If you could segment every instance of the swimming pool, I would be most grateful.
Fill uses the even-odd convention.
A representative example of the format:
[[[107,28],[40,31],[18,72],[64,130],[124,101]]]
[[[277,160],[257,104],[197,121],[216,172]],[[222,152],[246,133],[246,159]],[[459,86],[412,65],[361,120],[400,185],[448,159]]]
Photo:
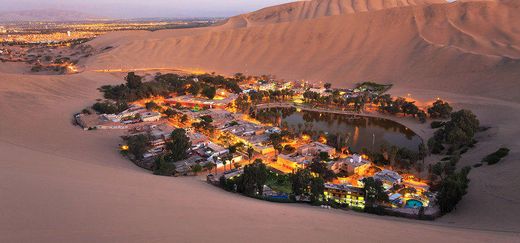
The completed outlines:
[[[418,208],[423,206],[423,203],[419,201],[414,199],[411,199],[406,202],[405,208]]]

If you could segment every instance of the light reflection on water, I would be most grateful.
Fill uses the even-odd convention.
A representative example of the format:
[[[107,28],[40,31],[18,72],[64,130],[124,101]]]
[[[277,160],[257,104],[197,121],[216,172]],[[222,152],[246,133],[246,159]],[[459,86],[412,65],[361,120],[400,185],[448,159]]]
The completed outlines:
[[[266,109],[259,113],[257,118],[262,121],[269,122],[287,129],[294,133],[311,132],[313,136],[319,136],[319,134],[327,134],[331,133],[344,139],[352,151],[359,151],[363,148],[371,150],[379,150],[382,144],[393,145],[400,147],[404,147],[414,151],[418,151],[418,146],[422,142],[421,138],[412,131],[399,123],[389,120],[380,118],[352,116],[339,114],[314,112],[310,111],[297,111],[293,108],[273,108],[271,109]]]

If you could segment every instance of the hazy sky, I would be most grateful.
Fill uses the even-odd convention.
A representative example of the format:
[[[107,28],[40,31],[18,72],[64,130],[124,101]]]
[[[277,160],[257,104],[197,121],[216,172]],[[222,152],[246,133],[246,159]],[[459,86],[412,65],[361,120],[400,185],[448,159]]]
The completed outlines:
[[[74,10],[107,17],[180,17],[221,16],[228,16],[247,12],[268,6],[282,3],[295,1],[297,0],[0,0],[0,11],[24,10],[43,9],[55,9]]]

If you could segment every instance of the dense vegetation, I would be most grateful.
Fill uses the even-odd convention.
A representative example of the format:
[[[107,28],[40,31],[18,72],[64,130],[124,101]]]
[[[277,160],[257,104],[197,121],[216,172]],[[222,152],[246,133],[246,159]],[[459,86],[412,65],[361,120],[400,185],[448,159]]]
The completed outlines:
[[[373,82],[364,82],[356,85],[355,89],[357,89],[363,91],[369,91],[374,92],[378,94],[381,94],[390,90],[393,85],[391,84],[380,84]]]
[[[136,135],[124,138],[126,141],[128,148],[128,152],[132,155],[133,155],[135,159],[140,160],[142,159],[144,154],[150,149],[151,145],[150,146],[151,139],[149,135],[143,134],[138,134],[140,135]]]
[[[443,214],[451,212],[455,208],[457,204],[467,192],[469,182],[468,175],[470,171],[470,167],[464,167],[458,172],[450,172],[447,177],[442,180],[441,186],[437,198],[440,209]]]
[[[191,142],[187,136],[185,130],[179,128],[172,131],[170,140],[166,144],[166,148],[163,154],[155,159],[155,163],[153,169],[154,174],[159,175],[171,176],[175,171],[175,167],[174,162],[175,162],[188,158],[188,151],[191,146]]]
[[[445,119],[449,118],[451,113],[452,113],[453,108],[450,106],[448,102],[445,102],[441,100],[438,100],[433,103],[432,107],[429,107],[428,110],[428,114],[429,114],[431,118],[440,118]]]
[[[441,153],[445,149],[444,145],[449,145],[451,149],[449,151],[453,151],[464,146],[468,146],[474,142],[473,138],[475,134],[479,129],[479,121],[475,115],[471,111],[467,110],[461,110],[451,114],[451,120],[447,121],[442,124],[441,128],[435,132],[433,137],[428,141],[428,146],[431,152],[435,154]]]
[[[101,114],[112,114],[119,113],[129,108],[128,104],[127,104],[123,102],[101,101],[103,102],[96,102],[92,107],[95,111]]]
[[[368,177],[363,179],[365,195],[365,201],[367,206],[369,207],[373,207],[379,202],[388,202],[389,200],[388,196],[383,187],[382,181],[376,180],[372,177]]]
[[[261,196],[263,193],[263,187],[267,181],[269,174],[269,172],[265,164],[259,158],[251,164],[245,166],[243,174],[234,178],[226,179],[223,175],[220,179],[220,185],[225,189],[231,191],[237,191],[237,192],[252,196],[259,195]]]
[[[147,82],[143,82],[143,78],[131,71],[125,79],[126,83],[118,85],[108,85],[102,86],[99,90],[103,93],[105,98],[122,102],[130,102],[155,96],[167,96],[171,93],[176,93],[180,95],[188,94],[197,95],[202,95],[212,100],[215,97],[217,88],[222,88],[237,93],[241,92],[238,82],[242,81],[234,78],[228,78],[218,75],[209,74],[184,76],[175,74],[158,74],[153,81]]]

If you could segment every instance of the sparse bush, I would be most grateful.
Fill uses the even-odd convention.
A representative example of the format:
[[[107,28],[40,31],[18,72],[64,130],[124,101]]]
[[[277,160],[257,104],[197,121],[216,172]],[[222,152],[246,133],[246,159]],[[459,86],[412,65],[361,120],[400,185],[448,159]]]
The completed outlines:
[[[482,162],[486,162],[490,165],[498,163],[500,160],[509,154],[510,149],[506,148],[500,148],[495,152],[491,154],[490,154],[483,158]]]

